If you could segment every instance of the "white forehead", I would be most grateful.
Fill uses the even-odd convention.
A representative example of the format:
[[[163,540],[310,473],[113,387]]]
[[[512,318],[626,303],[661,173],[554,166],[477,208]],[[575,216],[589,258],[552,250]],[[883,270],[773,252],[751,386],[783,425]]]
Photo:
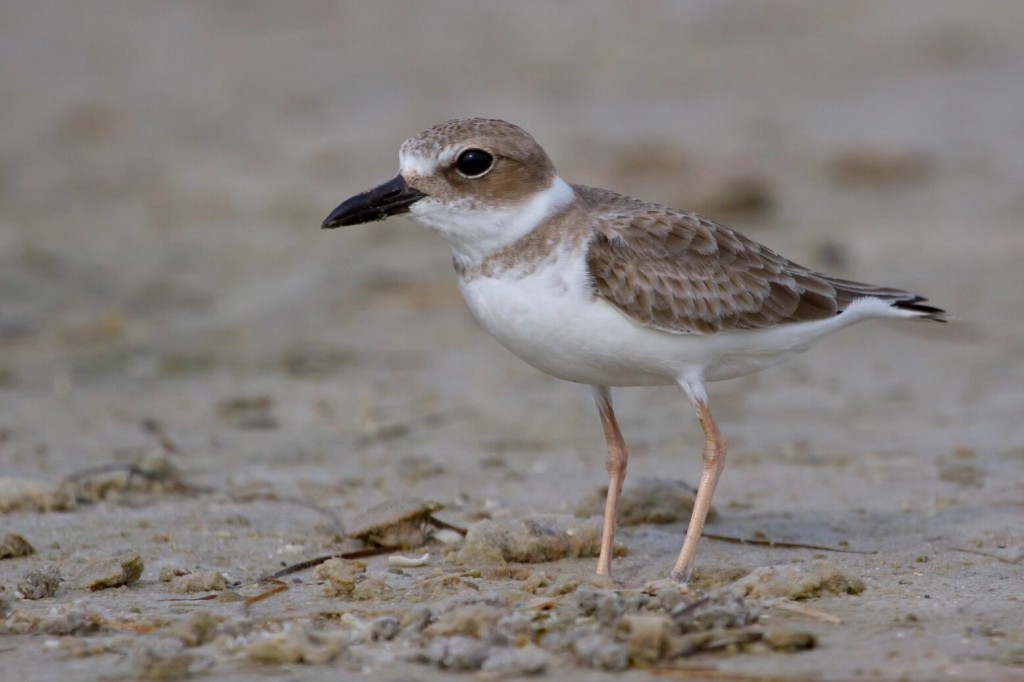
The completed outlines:
[[[423,145],[421,140],[411,138],[402,145],[399,152],[400,172],[403,176],[429,176],[434,174],[438,169],[451,165],[455,160],[458,154],[462,149],[462,145],[443,145],[439,144],[435,146]]]

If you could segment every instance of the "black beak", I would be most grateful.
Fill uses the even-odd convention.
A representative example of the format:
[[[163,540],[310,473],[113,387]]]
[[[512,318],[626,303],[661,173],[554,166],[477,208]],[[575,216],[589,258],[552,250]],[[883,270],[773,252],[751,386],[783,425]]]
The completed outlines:
[[[408,212],[408,206],[428,195],[408,186],[404,178],[399,174],[393,179],[373,189],[348,199],[332,211],[323,222],[321,227],[325,229],[361,224],[384,219],[392,215]]]

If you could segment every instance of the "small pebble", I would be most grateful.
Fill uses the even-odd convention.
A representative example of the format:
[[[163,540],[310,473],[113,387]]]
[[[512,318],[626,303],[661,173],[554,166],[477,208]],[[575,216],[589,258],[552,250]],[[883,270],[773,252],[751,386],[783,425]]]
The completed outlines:
[[[184,575],[173,577],[169,582],[168,588],[170,592],[182,594],[189,593],[219,591],[224,590],[227,585],[227,580],[221,573],[214,571],[198,571]]]
[[[61,581],[60,571],[54,566],[48,566],[43,568],[30,571],[24,575],[16,587],[17,591],[27,600],[36,600],[51,597],[56,593]]]
[[[127,585],[137,581],[143,573],[144,564],[140,555],[135,552],[124,552],[110,557],[102,557],[88,561],[79,571],[72,583],[78,588],[94,591]]]
[[[3,536],[0,540],[0,559],[16,558],[30,555],[35,553],[35,548],[21,535],[11,533]]]
[[[328,597],[350,597],[355,589],[356,577],[366,572],[367,565],[365,562],[348,560],[339,558],[332,558],[317,567],[315,574],[318,579],[324,582],[324,595]]]

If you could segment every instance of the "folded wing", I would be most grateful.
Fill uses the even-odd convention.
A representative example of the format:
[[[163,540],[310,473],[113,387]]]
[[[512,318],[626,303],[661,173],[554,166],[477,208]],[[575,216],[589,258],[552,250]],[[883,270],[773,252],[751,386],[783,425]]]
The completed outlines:
[[[840,313],[851,301],[868,296],[891,302],[893,307],[905,309],[930,319],[943,319],[943,311],[923,304],[924,299],[909,292],[834,278],[811,270],[790,261],[757,242],[697,214],[641,202],[598,189],[576,187],[583,201],[598,203],[603,210],[587,253],[587,263],[595,293],[641,324],[673,333],[708,333],[757,329],[783,324],[820,320]]]

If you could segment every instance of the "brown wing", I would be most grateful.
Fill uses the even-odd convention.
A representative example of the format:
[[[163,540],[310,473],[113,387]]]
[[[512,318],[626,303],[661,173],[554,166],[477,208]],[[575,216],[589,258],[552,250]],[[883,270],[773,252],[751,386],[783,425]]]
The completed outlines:
[[[623,313],[644,325],[676,333],[701,333],[757,329],[783,323],[817,320],[835,315],[841,308],[840,296],[828,278],[796,264],[736,232],[696,214],[637,201],[590,188],[577,188],[588,202],[601,206],[600,219],[588,248],[587,263],[596,293],[620,309]],[[897,290],[878,290],[901,294]]]

